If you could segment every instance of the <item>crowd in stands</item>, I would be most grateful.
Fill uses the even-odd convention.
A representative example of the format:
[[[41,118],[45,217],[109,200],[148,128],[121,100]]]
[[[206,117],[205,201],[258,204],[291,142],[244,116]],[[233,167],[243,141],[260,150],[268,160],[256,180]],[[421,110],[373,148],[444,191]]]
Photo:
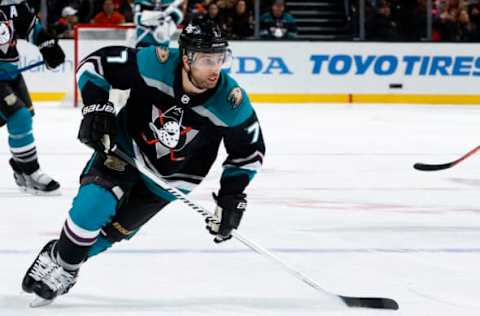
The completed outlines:
[[[367,0],[366,19],[366,40],[405,41],[418,41],[426,39],[427,35],[427,0]],[[432,40],[445,42],[458,41],[476,42],[480,41],[480,0],[433,0],[432,7]]]
[[[78,23],[88,23],[106,25],[129,23],[133,23],[134,0],[48,0],[48,24],[61,38],[71,38],[73,34],[73,28]],[[253,38],[255,25],[254,12],[255,0],[185,0],[181,8],[187,20],[194,17],[202,17],[213,20],[218,24],[229,39],[248,39]],[[266,0],[260,2],[262,13],[260,20],[260,36],[264,39],[291,39],[296,37],[296,26],[293,17],[286,12],[284,0]]]
[[[187,9],[187,13],[190,17],[197,16],[203,16],[216,22],[229,39],[248,39],[253,37],[254,33],[254,10],[255,0],[190,0]],[[260,18],[260,37],[264,39],[290,39],[295,38],[296,32],[296,27],[293,17],[285,11],[285,4],[283,0],[275,0],[273,1],[263,1],[261,8],[263,13]],[[264,5],[268,3],[271,5]]]
[[[480,0],[474,0],[466,1],[462,0],[452,0],[448,1],[437,1],[433,14],[434,18],[434,40],[445,41],[463,41],[478,42],[480,39]]]
[[[427,0],[366,0],[366,22],[365,27],[367,40],[392,41],[418,41],[426,38],[427,22]]]
[[[201,16],[215,21],[227,35],[229,39],[250,39],[254,37],[255,31],[255,16],[254,11],[255,1],[260,1],[259,38],[273,40],[280,39],[295,39],[297,34],[297,27],[294,19],[285,8],[284,0],[185,0],[182,9],[187,20],[193,17]],[[427,4],[428,0],[366,0],[366,17],[365,28],[366,40],[383,41],[419,41],[427,39]],[[68,38],[72,37],[74,25],[78,23],[111,24],[133,23],[134,0],[48,0],[48,25],[61,37]],[[476,42],[480,41],[480,0],[433,0],[432,20],[432,41],[465,41]],[[344,0],[345,4],[358,13],[359,0]],[[359,22],[358,17],[353,17],[354,24]]]

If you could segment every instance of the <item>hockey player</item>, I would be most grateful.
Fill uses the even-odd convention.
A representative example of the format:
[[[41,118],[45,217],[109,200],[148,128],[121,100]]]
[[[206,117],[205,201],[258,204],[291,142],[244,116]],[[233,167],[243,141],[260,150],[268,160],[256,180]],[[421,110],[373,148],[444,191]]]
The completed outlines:
[[[57,194],[60,184],[40,170],[32,128],[33,105],[22,74],[12,75],[9,79],[0,81],[0,127],[6,125],[9,137],[8,141],[12,157],[9,162],[13,170],[15,183],[22,189],[30,193],[41,194]],[[16,46],[17,38],[23,38],[38,46],[41,54],[49,70],[55,68],[64,62],[65,56],[56,39],[51,36],[44,30],[36,16],[35,9],[31,7],[27,1],[17,0],[18,1],[0,0],[0,73],[14,73],[17,68],[19,56]]]
[[[83,116],[79,132],[79,140],[96,150],[80,177],[80,188],[58,239],[47,243],[26,273],[22,285],[25,292],[37,294],[32,306],[42,305],[65,293],[75,284],[80,266],[86,259],[107,249],[114,243],[131,237],[151,218],[175,198],[115,155],[115,147],[145,163],[156,175],[187,194],[203,180],[214,162],[222,139],[228,155],[224,163],[218,193],[213,195],[217,205],[215,214],[220,223],[208,220],[207,228],[215,237],[214,242],[222,242],[231,238],[231,231],[239,226],[246,204],[245,189],[262,164],[265,148],[259,123],[245,91],[221,68],[231,57],[227,42],[216,25],[209,21],[194,21],[186,26],[179,39],[179,49],[168,49],[152,46],[138,50],[119,46],[102,48],[82,60],[77,73],[78,83],[85,106],[82,110]],[[107,100],[110,88],[132,89],[127,103],[116,116],[114,106]]]
[[[169,46],[170,39],[177,29],[177,25],[181,23],[183,19],[183,13],[177,8],[184,0],[135,0],[135,13],[134,20],[136,27],[136,47],[144,47],[152,45],[167,47]]]

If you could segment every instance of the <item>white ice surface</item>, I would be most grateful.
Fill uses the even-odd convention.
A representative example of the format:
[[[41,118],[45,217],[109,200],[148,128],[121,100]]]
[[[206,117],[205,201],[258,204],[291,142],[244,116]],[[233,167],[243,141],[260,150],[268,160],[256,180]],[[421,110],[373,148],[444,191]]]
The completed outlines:
[[[33,310],[27,307],[31,297],[21,293],[20,283],[24,273],[44,243],[58,235],[78,186],[78,177],[91,152],[76,140],[80,111],[37,103],[34,126],[42,168],[62,183],[63,195],[59,197],[35,197],[20,193],[15,187],[7,161],[9,157],[6,128],[0,129],[0,316],[39,315],[110,315],[114,316],[135,315],[397,315],[441,316],[480,314],[480,158],[473,156],[448,171],[426,173],[416,171],[411,167],[416,161],[438,163],[452,161],[480,143],[480,107],[335,105],[256,105],[267,147],[263,172],[256,177],[248,190],[249,206],[241,227],[241,233],[260,244],[316,281],[329,291],[351,296],[382,296],[394,298],[401,304],[398,312],[333,307],[322,295],[235,241],[216,246],[204,228],[203,218],[180,203],[172,204],[150,221],[133,240],[118,244],[111,250],[90,260],[82,267],[78,283],[71,291],[48,307]],[[223,153],[208,178],[190,197],[208,207],[214,207],[209,193],[217,190]]]

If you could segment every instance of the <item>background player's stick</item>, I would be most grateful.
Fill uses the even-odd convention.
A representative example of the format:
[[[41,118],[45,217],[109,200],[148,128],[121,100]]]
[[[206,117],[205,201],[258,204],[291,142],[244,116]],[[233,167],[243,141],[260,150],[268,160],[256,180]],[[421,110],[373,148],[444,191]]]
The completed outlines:
[[[34,63],[24,67],[8,72],[4,72],[0,73],[0,80],[6,80],[14,78],[18,74],[31,69],[39,66],[44,64],[46,62],[42,61],[40,61],[35,63]]]
[[[344,296],[331,293],[324,289],[316,282],[286,263],[281,260],[268,250],[248,239],[235,230],[232,230],[232,236],[248,247],[269,260],[298,279],[326,296],[340,304],[352,307],[357,307],[398,310],[398,303],[394,300],[389,298],[373,297],[356,297]],[[139,172],[184,203],[204,217],[214,217],[211,213],[199,204],[191,200],[183,193],[177,189],[171,186],[157,176],[138,159],[132,158],[117,148],[114,153],[122,159],[137,169]]]
[[[463,156],[456,160],[448,163],[440,164],[433,164],[419,163],[415,163],[413,167],[418,170],[423,171],[435,171],[447,169],[452,167],[456,165],[474,154],[478,151],[480,150],[480,146],[477,146]]]

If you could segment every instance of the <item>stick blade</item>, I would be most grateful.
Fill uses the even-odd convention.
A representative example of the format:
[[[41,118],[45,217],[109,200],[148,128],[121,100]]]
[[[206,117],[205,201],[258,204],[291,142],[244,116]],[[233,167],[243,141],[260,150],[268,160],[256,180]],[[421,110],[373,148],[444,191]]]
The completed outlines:
[[[344,303],[350,307],[356,307],[369,308],[380,309],[399,310],[399,305],[395,300],[388,298],[382,298],[360,297],[356,297],[340,296]]]
[[[453,163],[439,164],[429,164],[419,163],[415,163],[413,167],[417,170],[422,171],[435,171],[447,169],[453,166],[454,165]]]

